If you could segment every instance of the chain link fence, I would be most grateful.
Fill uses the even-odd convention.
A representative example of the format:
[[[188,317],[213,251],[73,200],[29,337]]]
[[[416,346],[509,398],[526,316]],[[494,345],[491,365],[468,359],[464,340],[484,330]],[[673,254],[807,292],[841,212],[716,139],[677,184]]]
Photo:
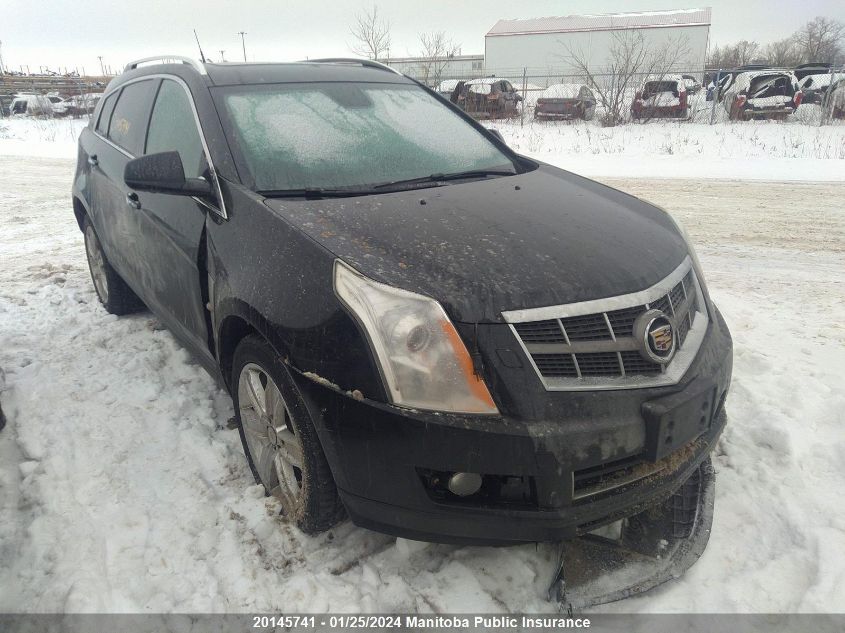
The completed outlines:
[[[831,69],[829,73],[815,74],[801,81],[801,97],[798,103],[791,88],[782,88],[779,95],[763,97],[764,105],[756,112],[752,100],[746,97],[740,108],[735,82],[738,73],[733,70],[675,70],[662,76],[639,74],[620,75],[598,74],[587,76],[534,68],[489,68],[483,71],[470,70],[425,77],[411,69],[408,74],[450,98],[459,83],[483,79],[489,87],[491,83],[506,82],[501,88],[515,91],[521,99],[517,107],[501,112],[489,103],[470,112],[482,118],[519,117],[521,121],[534,119],[537,101],[549,87],[560,84],[585,85],[590,89],[596,102],[593,118],[598,122],[629,123],[671,118],[681,122],[711,124],[760,118],[769,118],[812,125],[834,124],[845,120],[845,69]],[[78,117],[89,115],[110,78],[18,75],[0,75],[0,116]],[[25,105],[14,99],[28,95],[37,96]],[[682,83],[685,91],[672,86],[669,80]]]
[[[504,113],[508,116],[518,115],[522,120],[534,118],[537,99],[552,96],[545,91],[551,86],[560,84],[583,85],[588,87],[596,100],[595,120],[607,123],[610,114],[617,114],[615,123],[643,122],[669,118],[691,123],[708,124],[757,119],[769,119],[812,125],[825,125],[845,120],[845,69],[832,69],[827,73],[815,74],[797,84],[788,71],[773,70],[765,74],[775,76],[775,85],[767,91],[753,85],[744,86],[746,94],[742,97],[735,81],[739,75],[738,71],[720,69],[674,70],[663,75],[645,74],[616,75],[610,74],[569,74],[537,69],[510,68],[443,74],[437,78],[409,75],[450,98],[459,83],[483,80],[488,87],[491,81],[505,82],[499,89],[506,90],[512,87],[523,100],[516,113]],[[496,114],[494,108],[490,108],[479,118],[489,118]],[[762,95],[756,98],[751,96],[755,90]],[[684,91],[678,88],[677,83],[683,84]],[[785,80],[776,79],[779,73]]]

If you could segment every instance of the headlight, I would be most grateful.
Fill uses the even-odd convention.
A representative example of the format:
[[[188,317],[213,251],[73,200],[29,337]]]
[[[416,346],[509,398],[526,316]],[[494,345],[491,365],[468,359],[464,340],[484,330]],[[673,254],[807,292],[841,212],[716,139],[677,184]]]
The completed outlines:
[[[334,286],[337,296],[357,319],[365,331],[380,367],[381,373],[392,402],[397,405],[423,409],[480,414],[494,414],[498,411],[483,380],[475,374],[472,360],[456,330],[440,304],[431,298],[376,282],[362,275],[340,260],[336,260],[334,268]]]

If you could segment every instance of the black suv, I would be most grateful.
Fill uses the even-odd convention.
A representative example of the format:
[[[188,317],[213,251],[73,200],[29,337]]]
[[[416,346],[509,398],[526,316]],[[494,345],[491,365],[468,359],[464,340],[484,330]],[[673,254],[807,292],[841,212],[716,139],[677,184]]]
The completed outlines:
[[[251,472],[295,524],[310,534],[327,529],[347,513],[357,525],[407,537],[444,542],[548,541],[571,537],[657,504],[673,494],[707,458],[727,420],[722,407],[731,377],[732,344],[726,325],[710,299],[692,247],[670,215],[645,201],[510,151],[499,136],[426,87],[375,62],[336,59],[287,64],[202,64],[179,57],[135,62],[110,83],[80,141],[72,199],[97,294],[108,311],[120,315],[147,305],[230,391]]]

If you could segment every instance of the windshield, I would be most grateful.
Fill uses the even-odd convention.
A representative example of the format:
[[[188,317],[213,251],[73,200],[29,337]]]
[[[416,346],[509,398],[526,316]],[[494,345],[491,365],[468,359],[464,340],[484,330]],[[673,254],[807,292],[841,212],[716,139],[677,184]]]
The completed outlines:
[[[310,83],[264,86],[240,86],[221,89],[224,108],[233,129],[234,142],[253,177],[256,191],[352,188],[442,174],[491,169],[514,169],[513,162],[472,126],[417,86],[373,83]]]

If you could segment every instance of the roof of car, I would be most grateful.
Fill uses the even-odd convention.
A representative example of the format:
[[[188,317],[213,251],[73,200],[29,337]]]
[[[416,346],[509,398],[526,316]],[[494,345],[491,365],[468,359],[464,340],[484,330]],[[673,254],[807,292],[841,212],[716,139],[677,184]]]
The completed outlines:
[[[541,92],[537,97],[544,98],[576,98],[584,86],[583,84],[562,84],[552,84]]]
[[[673,82],[683,83],[683,78],[681,75],[671,74],[667,74],[662,76],[656,76],[647,78],[644,83]]]
[[[369,60],[344,59],[316,60],[284,63],[280,62],[263,62],[241,63],[235,62],[205,63],[178,57],[162,57],[157,59],[140,60],[129,64],[122,75],[118,76],[116,84],[122,83],[121,79],[165,72],[180,75],[193,74],[207,77],[207,82],[215,86],[330,81],[393,83],[412,83],[412,81],[393,69]]]
[[[501,78],[497,78],[493,77],[494,78],[479,78],[475,79],[467,80],[466,84],[479,84],[488,85],[496,83],[503,80]]]
[[[278,83],[322,81],[369,81],[394,83],[411,82],[399,73],[385,68],[369,67],[353,62],[328,62],[307,61],[290,63],[209,63],[205,64],[208,75],[214,85]]]
[[[753,79],[761,76],[772,75],[779,75],[794,76],[792,72],[793,71],[781,69],[765,69],[767,70],[752,71],[742,72],[737,74],[737,80],[742,75],[747,75],[751,79]]]

